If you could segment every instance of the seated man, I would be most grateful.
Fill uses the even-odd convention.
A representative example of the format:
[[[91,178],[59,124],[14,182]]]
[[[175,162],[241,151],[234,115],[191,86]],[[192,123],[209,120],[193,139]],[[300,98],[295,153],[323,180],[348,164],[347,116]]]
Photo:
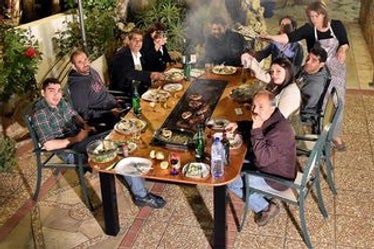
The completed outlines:
[[[128,47],[124,47],[119,50],[114,56],[112,62],[110,66],[111,81],[111,88],[114,90],[118,90],[123,91],[125,95],[131,97],[133,90],[132,81],[140,81],[141,83],[138,90],[140,94],[144,93],[151,85],[152,81],[165,79],[161,73],[157,72],[144,71],[145,67],[145,63],[140,52],[142,47],[143,39],[143,35],[141,31],[133,30],[129,35],[129,42]]]
[[[246,47],[246,43],[244,37],[238,33],[232,31],[228,28],[225,20],[221,17],[215,17],[211,23],[211,34],[207,38],[205,42],[205,55],[203,61],[204,63],[223,64],[233,66],[241,66],[240,55]]]
[[[322,47],[318,46],[314,46],[310,51],[307,57],[304,65],[296,76],[296,80],[300,89],[302,101],[301,106],[301,121],[307,122],[311,115],[319,114],[322,109],[323,102],[327,89],[330,78],[330,74],[325,66],[325,64],[327,57],[327,53]]]
[[[73,67],[68,76],[68,86],[70,93],[70,97],[74,108],[89,124],[94,126],[99,131],[103,131],[113,129],[115,123],[119,121],[119,114],[123,113],[130,108],[130,101],[118,100],[112,95],[108,91],[103,82],[98,72],[94,69],[90,67],[90,62],[86,55],[83,51],[77,50],[71,54],[70,60],[73,65]]]
[[[263,90],[255,94],[253,101],[253,113],[252,117],[253,121],[251,133],[252,154],[254,166],[256,170],[266,173],[282,177],[290,180],[294,180],[296,176],[296,154],[295,135],[291,126],[275,106],[273,93]],[[261,193],[254,193],[247,197],[249,202],[249,207],[256,213],[255,218],[255,222],[260,226],[266,225],[270,219],[276,216],[279,212],[279,205],[271,200],[267,200]],[[267,185],[272,188],[279,191],[284,191],[288,187],[278,183],[258,177],[251,177],[250,180],[251,185]],[[242,188],[243,184],[242,179],[239,178],[229,185],[229,189],[240,197],[244,196]],[[236,128],[237,124],[230,124],[228,129]]]
[[[44,96],[34,104],[32,119],[38,137],[44,149],[49,150],[68,148],[68,147],[85,154],[87,144],[92,141],[101,137],[102,135],[89,136],[89,132],[93,129],[82,121],[81,117],[73,110],[69,103],[62,98],[62,91],[60,83],[57,79],[49,78],[44,81],[42,85],[41,95]],[[163,198],[148,192],[145,188],[143,179],[138,177],[124,177],[129,185],[133,195],[135,205],[139,206],[143,206],[147,205],[156,208],[162,208],[165,204]],[[70,160],[69,155],[61,155],[66,161]]]

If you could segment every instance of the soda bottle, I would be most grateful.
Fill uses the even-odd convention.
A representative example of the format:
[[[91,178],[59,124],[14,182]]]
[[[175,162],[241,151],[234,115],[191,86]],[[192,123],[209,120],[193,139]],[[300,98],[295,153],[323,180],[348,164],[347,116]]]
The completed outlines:
[[[141,82],[137,81],[133,80],[132,82],[133,88],[132,103],[133,111],[136,116],[141,115],[142,109],[141,110],[140,97],[138,91],[138,87],[140,83]]]
[[[194,141],[195,145],[195,158],[197,162],[199,162],[203,161],[205,157],[204,153],[205,149],[205,143],[203,127],[200,123],[197,127],[197,132],[195,135]]]
[[[227,165],[229,164],[230,156],[230,143],[228,139],[227,138],[226,131],[223,131],[222,139],[221,142],[224,148],[225,155],[224,160],[224,164]]]
[[[218,136],[217,135],[214,139],[214,141],[211,148],[211,174],[213,178],[219,178],[223,176],[224,172],[224,148]]]

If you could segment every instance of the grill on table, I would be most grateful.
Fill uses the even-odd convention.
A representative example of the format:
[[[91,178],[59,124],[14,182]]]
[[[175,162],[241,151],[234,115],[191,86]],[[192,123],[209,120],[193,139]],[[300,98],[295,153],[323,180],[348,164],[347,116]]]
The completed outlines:
[[[176,106],[167,118],[159,130],[155,134],[152,141],[152,144],[160,146],[173,147],[184,149],[188,149],[193,143],[193,135],[196,130],[197,124],[203,123],[210,118],[227,84],[227,81],[217,80],[202,80],[198,79],[189,87]],[[197,94],[202,96],[201,100],[203,104],[198,108],[194,109],[190,105],[192,95],[196,95]],[[174,137],[167,138],[163,136],[163,129],[171,130]],[[182,113],[186,112],[190,112],[193,114],[187,120],[182,118]],[[206,111],[202,114],[200,113],[204,106]]]

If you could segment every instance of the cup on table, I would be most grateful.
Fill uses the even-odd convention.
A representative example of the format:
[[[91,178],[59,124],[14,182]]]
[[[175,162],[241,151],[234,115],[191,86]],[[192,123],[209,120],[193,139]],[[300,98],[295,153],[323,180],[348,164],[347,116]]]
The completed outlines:
[[[213,64],[211,63],[205,63],[205,71],[206,73],[210,73],[213,67]]]

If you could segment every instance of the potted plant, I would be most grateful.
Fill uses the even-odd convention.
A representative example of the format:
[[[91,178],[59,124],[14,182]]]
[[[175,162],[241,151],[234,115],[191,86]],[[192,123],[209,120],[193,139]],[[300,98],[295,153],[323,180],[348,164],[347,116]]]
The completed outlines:
[[[18,97],[33,99],[37,93],[37,83],[34,76],[37,71],[39,62],[41,61],[41,54],[39,51],[38,42],[32,34],[30,30],[21,29],[2,25],[0,27],[1,31],[4,35],[0,39],[0,44],[2,44],[2,57],[0,60],[0,102],[4,104],[10,102],[8,101],[16,96]]]

